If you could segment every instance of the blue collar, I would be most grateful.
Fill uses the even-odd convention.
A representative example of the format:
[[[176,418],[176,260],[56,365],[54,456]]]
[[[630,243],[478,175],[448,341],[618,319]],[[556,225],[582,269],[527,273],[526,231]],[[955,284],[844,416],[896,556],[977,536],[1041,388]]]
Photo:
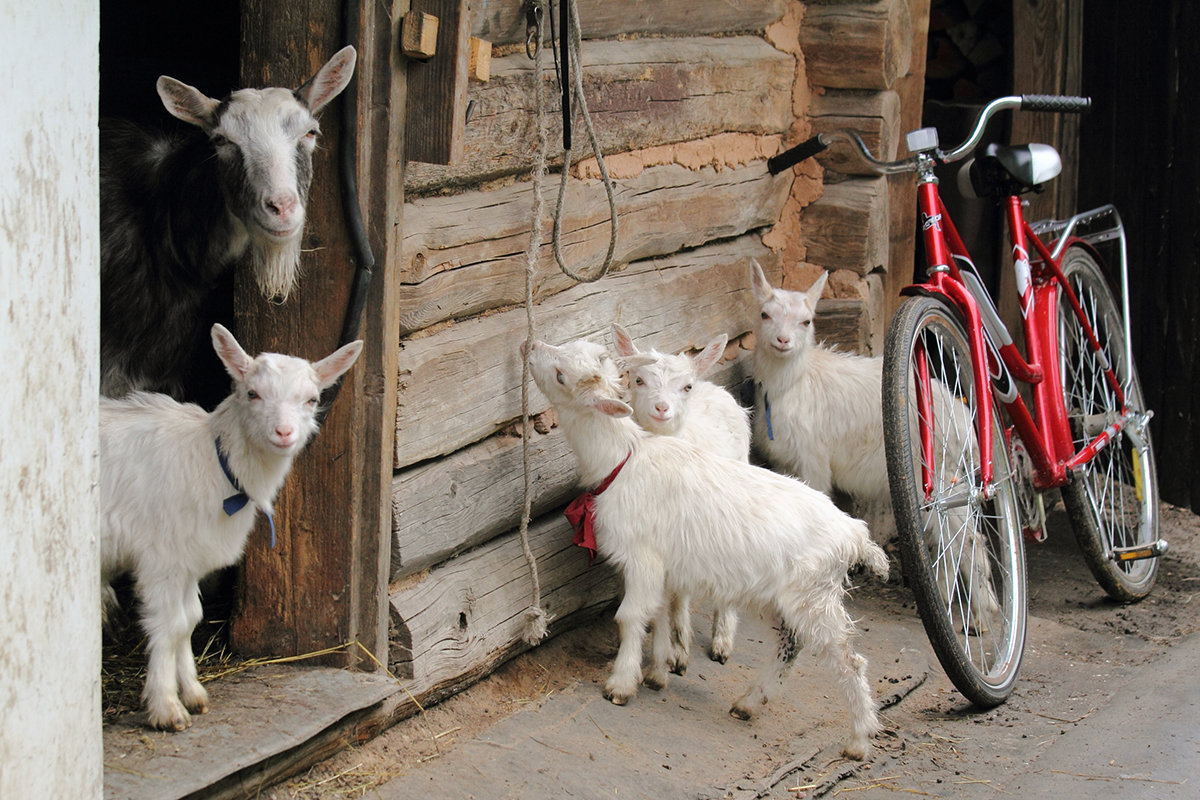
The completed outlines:
[[[224,475],[232,486],[236,489],[237,493],[224,499],[223,504],[223,509],[227,516],[231,516],[243,509],[249,503],[250,498],[232,472],[229,465],[228,460],[222,448],[219,436],[215,442],[219,463]],[[271,532],[271,548],[275,547],[276,532],[272,512],[263,510],[270,524]]]
[[[768,439],[773,441],[772,419],[768,393],[764,390],[763,396],[764,402],[765,417]]]

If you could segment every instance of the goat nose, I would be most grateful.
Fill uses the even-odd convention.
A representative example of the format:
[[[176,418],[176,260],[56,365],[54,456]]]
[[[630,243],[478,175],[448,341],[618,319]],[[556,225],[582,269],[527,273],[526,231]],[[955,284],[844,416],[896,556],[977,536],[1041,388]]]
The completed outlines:
[[[663,402],[659,402],[661,403],[656,403],[655,408],[658,412],[665,414],[670,408],[669,404]]]
[[[788,346],[790,343],[790,337],[780,336],[777,339],[778,344],[782,346]]]
[[[275,428],[276,435],[283,439],[290,439],[294,433],[294,427],[287,425],[280,425]]]
[[[286,219],[293,214],[298,204],[298,198],[293,192],[278,192],[267,196],[264,200],[264,206],[271,214],[282,219]]]

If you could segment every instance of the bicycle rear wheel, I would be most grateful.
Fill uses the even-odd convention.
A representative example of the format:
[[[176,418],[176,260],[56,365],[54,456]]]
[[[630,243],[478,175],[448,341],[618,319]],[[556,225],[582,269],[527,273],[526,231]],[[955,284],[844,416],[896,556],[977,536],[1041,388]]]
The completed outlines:
[[[948,677],[966,698],[978,706],[993,707],[1005,701],[1013,689],[1022,659],[1026,625],[1026,576],[1021,528],[999,409],[992,405],[993,485],[985,488],[981,481],[977,401],[967,336],[956,312],[943,301],[929,296],[906,299],[889,327],[884,359],[883,392],[884,431],[890,488],[899,533],[902,565],[932,645]]]
[[[1122,562],[1113,558],[1114,548],[1147,547],[1158,540],[1158,488],[1147,417],[1132,418],[1108,445],[1078,471],[1061,491],[1077,539],[1090,570],[1108,595],[1121,603],[1143,599],[1155,585],[1158,563],[1157,557]],[[1093,349],[1067,300],[1060,298],[1058,316],[1060,364],[1066,409],[1077,451],[1120,417],[1121,405],[1105,375],[1105,363],[1110,364],[1125,396],[1126,406],[1142,416],[1146,409],[1136,370],[1125,352],[1122,316],[1106,279],[1095,259],[1084,248],[1072,247],[1063,259],[1062,270],[1101,346],[1100,354]]]

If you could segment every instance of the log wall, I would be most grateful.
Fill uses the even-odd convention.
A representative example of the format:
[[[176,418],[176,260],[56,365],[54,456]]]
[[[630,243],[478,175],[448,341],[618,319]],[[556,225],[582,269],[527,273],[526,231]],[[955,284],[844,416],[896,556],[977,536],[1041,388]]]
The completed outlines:
[[[716,379],[735,389],[748,378],[755,306],[748,286],[751,259],[761,262],[773,281],[787,285],[812,264],[792,258],[797,251],[834,273],[832,297],[820,303],[819,335],[854,350],[870,349],[881,306],[878,273],[889,262],[888,185],[857,174],[831,154],[826,181],[816,163],[770,177],[764,160],[811,127],[843,122],[868,129],[883,146],[895,148],[902,96],[888,87],[909,70],[912,44],[908,5],[901,1],[825,5],[776,0],[700,4],[660,0],[580,0],[585,91],[609,170],[615,179],[620,232],[613,271],[597,283],[576,285],[559,271],[551,253],[549,219],[535,272],[535,334],[555,344],[588,335],[608,342],[613,321],[628,327],[637,342],[663,350],[698,348],[722,331],[731,342]],[[436,698],[455,691],[527,646],[518,637],[531,586],[517,531],[523,505],[521,363],[518,347],[527,336],[524,281],[533,194],[530,172],[536,140],[532,63],[526,56],[520,3],[513,0],[475,12],[471,31],[494,44],[490,81],[467,88],[474,110],[463,136],[463,158],[449,165],[407,163],[403,235],[397,264],[399,340],[392,510],[391,663],[417,697]],[[543,396],[530,386],[531,540],[538,559],[543,605],[552,616],[551,633],[605,609],[617,595],[618,579],[605,564],[588,566],[560,512],[578,489],[575,461]],[[609,244],[608,211],[595,160],[573,166],[562,222],[564,255],[576,270],[597,264]],[[812,91],[803,61],[805,41],[829,63],[851,60],[880,87]],[[819,18],[824,36],[856,36],[853,49],[805,38],[801,18]],[[558,157],[543,188],[549,210],[558,198]],[[547,122],[553,155],[561,139],[556,99]],[[548,96],[558,90],[548,69]]]

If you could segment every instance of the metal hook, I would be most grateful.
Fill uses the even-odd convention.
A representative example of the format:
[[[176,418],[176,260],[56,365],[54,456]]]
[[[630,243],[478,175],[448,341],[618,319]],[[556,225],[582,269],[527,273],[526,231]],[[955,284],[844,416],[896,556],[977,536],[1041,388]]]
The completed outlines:
[[[541,3],[537,0],[526,0],[525,5],[526,27],[526,34],[525,47],[528,58],[535,59],[541,49],[541,26],[543,11]]]

